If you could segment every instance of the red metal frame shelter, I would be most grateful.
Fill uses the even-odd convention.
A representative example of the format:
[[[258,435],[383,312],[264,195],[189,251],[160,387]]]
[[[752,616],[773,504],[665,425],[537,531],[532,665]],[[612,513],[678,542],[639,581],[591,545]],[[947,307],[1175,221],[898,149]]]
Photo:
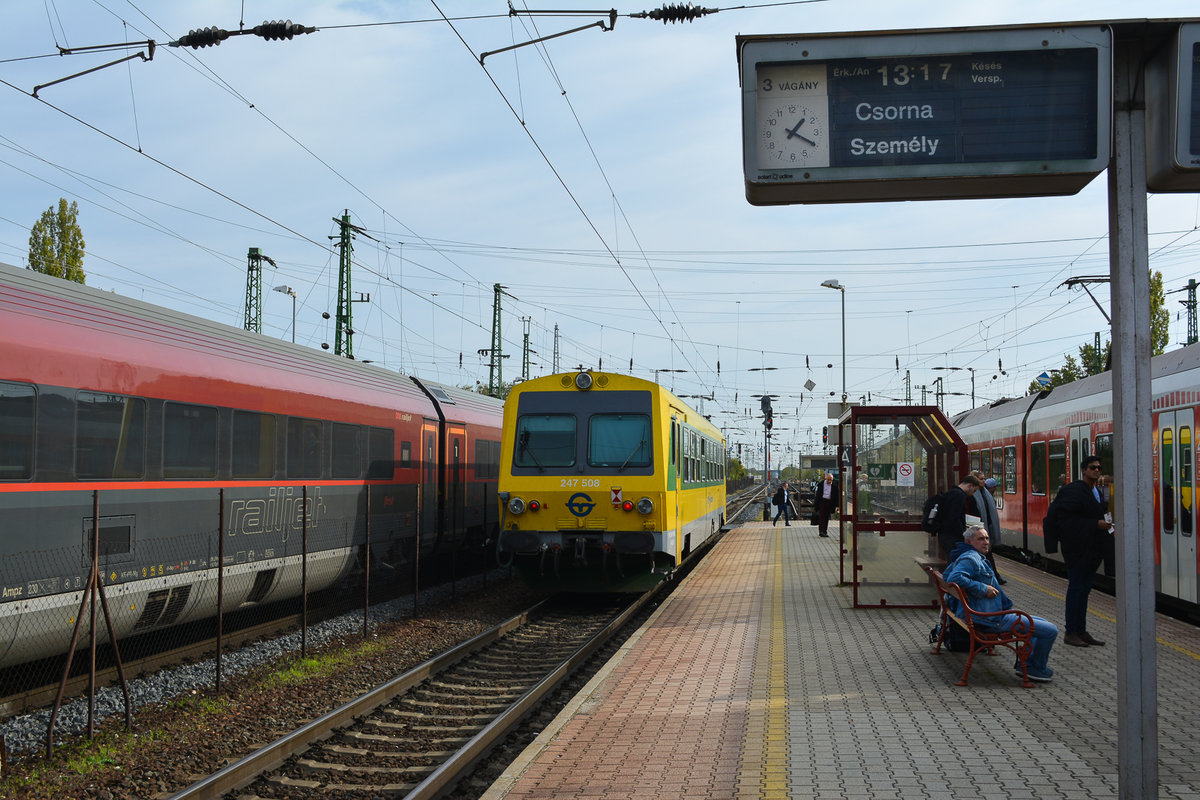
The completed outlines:
[[[937,540],[921,529],[921,515],[926,498],[956,485],[969,470],[967,446],[937,406],[853,406],[840,418],[839,461],[842,467],[842,504],[840,522],[842,580],[845,584],[848,566],[855,608],[904,607],[937,607],[936,598],[919,563],[937,558]]]

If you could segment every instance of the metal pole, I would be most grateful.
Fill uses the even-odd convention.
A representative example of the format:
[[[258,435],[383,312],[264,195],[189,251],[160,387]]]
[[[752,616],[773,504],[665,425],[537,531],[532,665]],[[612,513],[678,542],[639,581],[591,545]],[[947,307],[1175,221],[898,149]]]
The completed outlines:
[[[365,639],[368,632],[370,597],[370,565],[371,527],[371,497],[370,486],[369,483],[366,487],[365,539],[365,558],[364,597],[363,634]]]
[[[301,658],[306,657],[307,651],[308,593],[307,579],[308,575],[308,521],[309,515],[307,485],[302,488],[302,563],[301,586],[302,595],[301,610]]]
[[[1152,506],[1143,500],[1152,496],[1152,467],[1149,282],[1145,153],[1144,45],[1138,34],[1114,42],[1113,154],[1108,169],[1111,283],[1113,316],[1113,358],[1112,387],[1114,431],[1114,472],[1119,481],[1115,499],[1117,574],[1117,685],[1119,798],[1128,800],[1158,797],[1158,759],[1156,637],[1154,611],[1154,566]]]
[[[99,493],[97,489],[93,493],[93,526],[92,549],[92,568],[96,576],[91,583],[89,591],[90,605],[89,683],[88,698],[88,736],[90,740],[94,735],[94,711],[96,684],[96,653],[97,635],[96,626],[97,586],[99,582],[99,570],[98,566],[100,533],[99,528]]]
[[[223,634],[223,627],[224,569],[225,520],[224,515],[224,488],[219,490],[218,566],[217,575],[217,608],[216,675],[215,692],[218,696],[221,692],[222,676]]]
[[[841,399],[843,412],[844,412],[847,400],[846,379],[846,337],[845,314],[845,286],[840,288],[841,300],[842,345],[842,394]]]
[[[293,314],[292,312],[292,343],[294,344],[296,340],[296,295],[293,290],[292,295]]]

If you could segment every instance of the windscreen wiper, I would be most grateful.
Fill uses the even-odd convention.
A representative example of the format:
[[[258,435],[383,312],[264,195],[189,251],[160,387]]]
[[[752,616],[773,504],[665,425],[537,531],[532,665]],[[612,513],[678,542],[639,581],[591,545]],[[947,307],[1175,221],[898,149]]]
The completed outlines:
[[[538,460],[532,449],[528,447],[529,435],[529,431],[523,431],[519,437],[519,453],[527,454],[531,460],[535,463],[540,472],[545,472],[544,466]]]
[[[646,441],[643,437],[618,469],[618,472],[622,472],[635,454],[643,447]]]

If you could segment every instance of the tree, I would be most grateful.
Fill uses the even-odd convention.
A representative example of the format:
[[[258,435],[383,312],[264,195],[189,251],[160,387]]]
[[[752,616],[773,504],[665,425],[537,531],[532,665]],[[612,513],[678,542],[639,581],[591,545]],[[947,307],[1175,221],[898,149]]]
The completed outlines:
[[[78,214],[77,202],[72,201],[69,206],[65,198],[60,198],[56,212],[53,206],[46,210],[32,227],[29,240],[28,268],[49,275],[62,278],[83,284],[86,278],[83,268],[85,245],[81,229],[77,222]]]
[[[726,480],[738,480],[747,477],[747,471],[738,457],[730,457],[727,462],[726,471]]]
[[[1150,276],[1151,344],[1151,355],[1160,355],[1164,353],[1169,342],[1169,334],[1170,314],[1165,305],[1165,296],[1163,288],[1163,277],[1161,271],[1153,271]]]

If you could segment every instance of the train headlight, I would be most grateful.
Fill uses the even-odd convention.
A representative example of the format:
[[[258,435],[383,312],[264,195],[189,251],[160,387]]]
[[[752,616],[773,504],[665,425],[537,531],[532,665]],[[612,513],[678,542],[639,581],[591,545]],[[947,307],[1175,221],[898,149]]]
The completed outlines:
[[[649,515],[654,509],[654,502],[648,497],[642,497],[637,504],[637,509],[640,514]]]
[[[622,509],[626,512],[631,512],[634,508],[634,503],[630,500],[626,500],[621,505]]]
[[[524,512],[526,505],[523,499],[519,497],[514,497],[509,501],[508,508],[509,512],[515,515],[518,515]]]
[[[531,500],[528,504],[528,509],[532,512],[537,512],[541,507],[540,501],[535,500]]]
[[[575,384],[576,388],[582,391],[587,391],[593,386],[593,380],[591,374],[586,372],[580,372],[575,377]]]

